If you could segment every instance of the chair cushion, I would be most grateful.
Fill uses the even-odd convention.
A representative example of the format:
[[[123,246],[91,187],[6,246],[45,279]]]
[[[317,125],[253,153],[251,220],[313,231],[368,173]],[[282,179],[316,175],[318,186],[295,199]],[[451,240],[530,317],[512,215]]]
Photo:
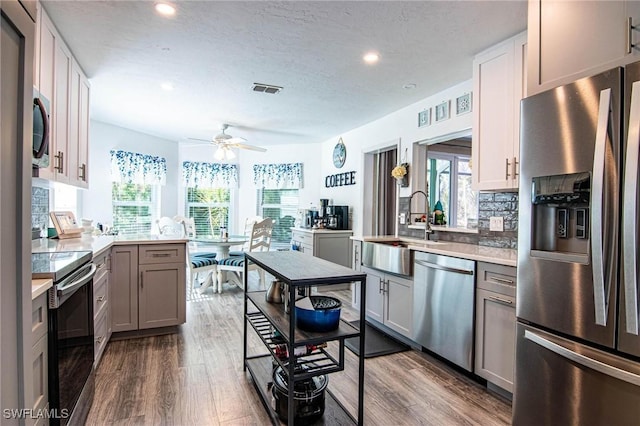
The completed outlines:
[[[233,256],[235,257],[224,258],[219,261],[219,265],[233,266],[238,267],[242,267],[244,264],[245,259],[244,256]]]
[[[234,250],[229,252],[229,255],[233,257],[234,256],[244,256],[245,252],[241,250]]]
[[[217,255],[217,253],[211,252],[198,252],[191,254],[190,257],[200,257],[215,258]]]
[[[215,259],[211,257],[206,257],[192,256],[190,257],[191,267],[195,269],[207,266],[217,265],[218,261]]]

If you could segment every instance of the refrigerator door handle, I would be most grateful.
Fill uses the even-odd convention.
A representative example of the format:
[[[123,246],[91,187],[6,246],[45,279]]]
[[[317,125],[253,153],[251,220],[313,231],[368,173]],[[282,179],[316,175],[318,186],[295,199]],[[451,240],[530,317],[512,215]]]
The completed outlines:
[[[623,196],[623,251],[622,251],[624,279],[626,332],[638,336],[638,297],[637,262],[637,190],[636,185],[638,177],[638,158],[640,150],[640,81],[635,81],[632,86],[628,136],[625,162]]]
[[[605,363],[600,361],[573,351],[561,345],[551,341],[529,330],[525,330],[524,338],[558,355],[582,366],[636,386],[640,386],[640,376],[630,372]]]
[[[606,298],[605,277],[603,247],[603,228],[602,224],[603,210],[603,199],[605,172],[605,151],[610,108],[611,88],[600,91],[600,96],[593,165],[591,205],[591,252],[593,267],[593,281],[595,316],[595,323],[606,327],[608,308],[608,304]]]

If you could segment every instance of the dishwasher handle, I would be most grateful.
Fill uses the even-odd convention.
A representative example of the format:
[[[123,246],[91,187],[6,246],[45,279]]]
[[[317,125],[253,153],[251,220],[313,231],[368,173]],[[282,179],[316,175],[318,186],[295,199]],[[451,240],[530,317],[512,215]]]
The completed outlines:
[[[449,272],[457,273],[467,275],[473,275],[475,271],[470,270],[455,268],[443,266],[435,263],[418,260],[414,260],[415,264],[427,267],[441,270]]]

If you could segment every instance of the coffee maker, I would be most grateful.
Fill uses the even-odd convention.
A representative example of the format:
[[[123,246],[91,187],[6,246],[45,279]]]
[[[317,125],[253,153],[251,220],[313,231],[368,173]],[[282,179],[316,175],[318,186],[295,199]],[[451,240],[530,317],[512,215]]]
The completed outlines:
[[[326,223],[325,227],[329,229],[340,230],[349,230],[349,206],[340,206],[330,205],[326,207]]]

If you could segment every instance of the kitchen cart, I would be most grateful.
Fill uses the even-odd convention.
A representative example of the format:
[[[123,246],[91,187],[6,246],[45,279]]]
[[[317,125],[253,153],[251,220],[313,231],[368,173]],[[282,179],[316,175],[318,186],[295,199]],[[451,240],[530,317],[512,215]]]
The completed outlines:
[[[296,382],[317,376],[344,370],[345,360],[345,339],[359,336],[358,379],[358,412],[356,420],[333,395],[330,389],[325,390],[325,413],[315,424],[363,424],[364,368],[364,347],[366,274],[314,257],[308,256],[296,251],[246,252],[244,270],[244,347],[243,351],[244,369],[248,369],[260,396],[274,424],[280,424],[280,420],[272,403],[271,390],[274,368],[279,365],[288,375],[288,424],[293,425],[295,420],[294,387]],[[294,306],[297,294],[305,288],[350,283],[359,282],[361,306],[360,310],[359,329],[343,321],[339,321],[339,327],[335,330],[324,332],[307,332],[296,327],[296,314]],[[283,298],[288,298],[289,313],[285,313],[284,304],[266,303],[264,291],[251,291],[248,281],[248,271],[259,268],[286,285],[288,291],[283,294]],[[294,354],[294,348],[307,345],[316,345],[331,341],[338,342],[338,357],[323,348],[317,348],[307,355],[290,357],[296,363],[276,357],[276,345],[286,344],[288,354]],[[250,325],[270,353],[249,356],[247,352],[248,330]],[[295,370],[296,365],[304,365],[304,369]]]

